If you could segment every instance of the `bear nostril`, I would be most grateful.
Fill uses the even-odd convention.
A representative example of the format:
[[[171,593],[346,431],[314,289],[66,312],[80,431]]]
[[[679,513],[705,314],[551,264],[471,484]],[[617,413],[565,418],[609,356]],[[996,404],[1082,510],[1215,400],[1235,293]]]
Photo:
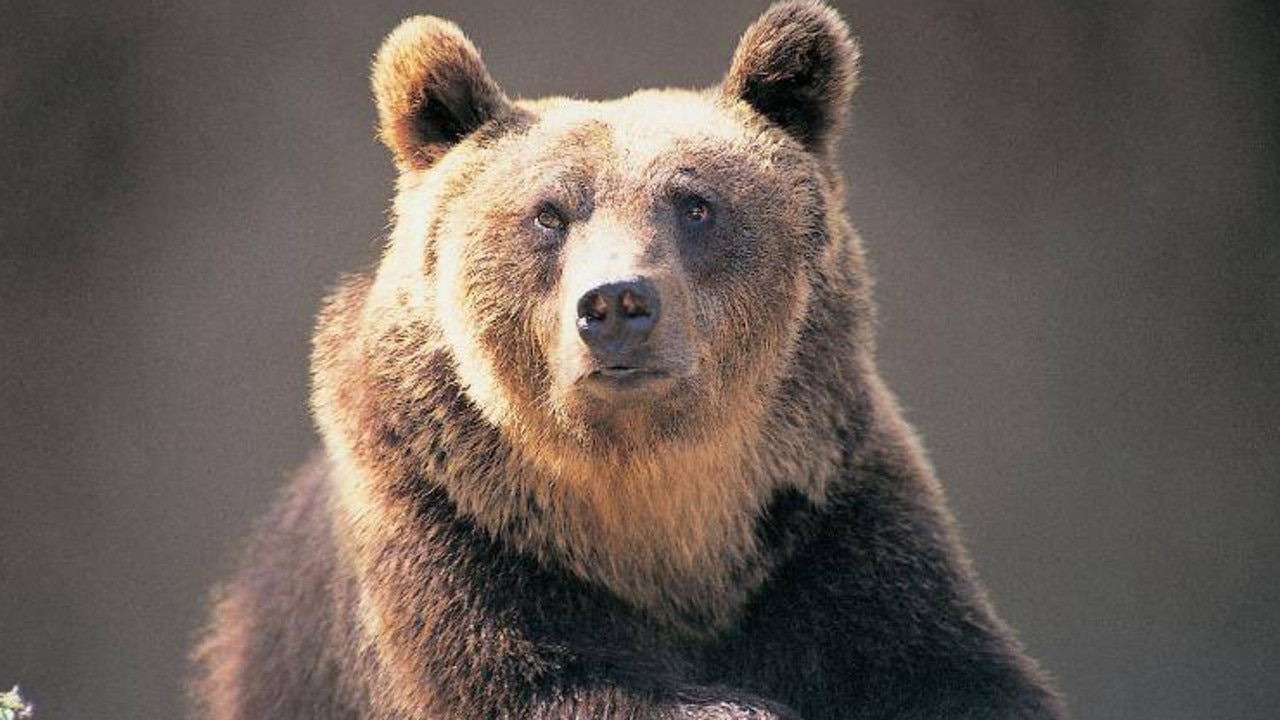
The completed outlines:
[[[619,305],[623,315],[627,318],[632,318],[649,316],[648,303],[645,296],[632,291],[631,289],[627,289],[622,292],[619,302]]]
[[[595,321],[603,321],[608,317],[609,311],[609,304],[603,293],[596,291],[592,291],[583,296],[578,303],[578,314],[580,319]]]

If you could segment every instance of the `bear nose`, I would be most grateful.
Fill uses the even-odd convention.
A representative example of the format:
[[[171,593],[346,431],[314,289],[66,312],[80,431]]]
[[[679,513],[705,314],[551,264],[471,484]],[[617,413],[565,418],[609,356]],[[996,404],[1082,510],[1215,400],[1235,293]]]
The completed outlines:
[[[646,340],[659,318],[660,302],[656,288],[646,278],[635,278],[602,284],[584,293],[577,303],[577,325],[580,337],[592,350],[610,353],[622,352]]]

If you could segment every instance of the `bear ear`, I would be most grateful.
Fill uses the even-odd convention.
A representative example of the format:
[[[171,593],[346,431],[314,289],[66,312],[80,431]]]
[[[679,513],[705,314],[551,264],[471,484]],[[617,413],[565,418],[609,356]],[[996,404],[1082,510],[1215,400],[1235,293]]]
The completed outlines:
[[[485,123],[507,111],[511,104],[485,69],[478,51],[455,24],[438,18],[421,16],[404,20],[384,41],[373,62],[372,81],[379,117],[379,138],[390,149],[400,170],[428,168],[454,145]]]
[[[839,130],[856,83],[859,50],[846,25],[835,11],[819,2],[803,0],[774,4],[745,32],[735,52],[730,70],[722,86],[723,94],[733,100],[742,100],[775,125],[787,132],[813,153],[826,154]]]

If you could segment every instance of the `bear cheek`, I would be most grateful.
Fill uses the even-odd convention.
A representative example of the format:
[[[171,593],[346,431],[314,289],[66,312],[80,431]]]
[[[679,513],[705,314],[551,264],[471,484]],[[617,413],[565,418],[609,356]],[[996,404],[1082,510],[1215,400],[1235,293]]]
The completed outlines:
[[[546,391],[549,371],[543,350],[548,330],[544,319],[548,302],[536,260],[530,257],[502,259],[500,252],[478,252],[470,282],[471,316],[479,318],[475,326],[480,344],[493,359],[494,371],[507,396],[523,407],[535,404]]]
[[[727,401],[740,392],[754,395],[766,389],[788,366],[794,353],[794,345],[809,297],[809,281],[800,263],[781,257],[764,257],[750,264],[750,270],[721,276],[715,285],[699,293],[699,313],[713,330],[709,335],[709,345],[714,356],[709,366],[715,369],[720,390]]]
[[[436,250],[437,321],[454,360],[457,374],[468,396],[489,422],[498,426],[505,426],[515,421],[514,413],[519,406],[529,402],[524,392],[531,384],[520,368],[530,368],[528,346],[526,327],[518,302],[522,295],[513,291],[514,278],[496,249],[502,246],[491,238],[474,234],[459,223],[442,223]]]

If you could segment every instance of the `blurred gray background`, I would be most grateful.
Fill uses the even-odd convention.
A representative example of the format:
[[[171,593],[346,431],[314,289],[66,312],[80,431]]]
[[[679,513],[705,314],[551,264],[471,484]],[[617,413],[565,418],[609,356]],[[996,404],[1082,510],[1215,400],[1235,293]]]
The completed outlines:
[[[929,446],[997,607],[1060,682],[1079,719],[1226,720],[1277,717],[1280,701],[1280,29],[1275,3],[1215,0],[1067,2],[865,0],[838,4],[865,46],[864,78],[841,151],[851,181],[849,210],[866,238],[879,282],[882,366]],[[0,534],[0,686],[19,681],[47,719],[176,717],[187,650],[204,617],[206,590],[229,570],[231,551],[283,479],[317,443],[306,411],[308,338],[317,303],[341,272],[373,262],[380,245],[394,175],[374,136],[366,67],[381,38],[402,16],[429,11],[458,20],[483,51],[493,76],[513,95],[619,96],[644,85],[711,85],[723,74],[738,36],[766,3],[520,4],[496,2],[149,2],[0,0]]]

